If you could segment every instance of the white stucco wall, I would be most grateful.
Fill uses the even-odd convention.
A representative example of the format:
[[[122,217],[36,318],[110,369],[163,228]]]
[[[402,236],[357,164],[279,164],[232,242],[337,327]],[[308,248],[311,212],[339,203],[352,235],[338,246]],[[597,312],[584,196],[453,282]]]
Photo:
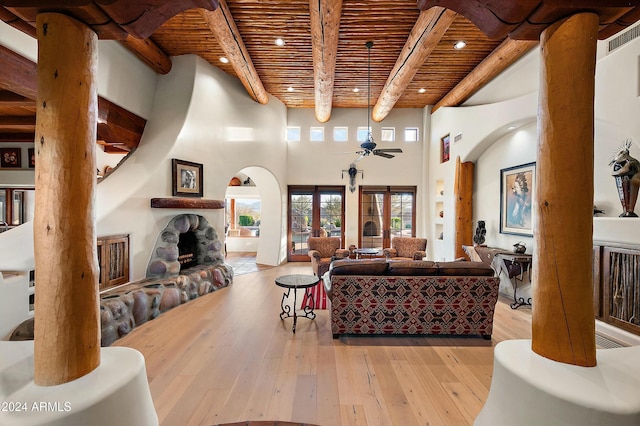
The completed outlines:
[[[286,147],[283,130],[286,118],[285,107],[273,97],[266,106],[252,101],[238,80],[211,66],[199,57],[188,55],[173,58],[173,68],[169,74],[160,78],[153,109],[139,147],[98,189],[98,230],[102,234],[130,233],[131,237],[130,255],[132,264],[132,280],[143,278],[157,235],[176,214],[195,212],[189,209],[150,209],[150,198],[171,197],[171,159],[176,158],[203,164],[203,198],[223,200],[230,180],[238,171],[250,166],[262,166],[269,170],[262,179],[256,171],[251,177],[257,185],[271,189],[270,197],[276,201],[263,204],[263,220],[274,231],[261,233],[260,240],[266,245],[263,262],[274,265],[280,263],[284,255],[280,253],[282,216],[279,185],[284,185],[286,173]],[[224,213],[222,209],[197,211],[219,232],[219,239],[224,239]]]
[[[453,185],[456,156],[460,155],[461,161],[475,161],[474,223],[480,219],[485,220],[487,227],[486,244],[509,249],[516,241],[524,241],[530,254],[533,250],[533,238],[499,233],[499,209],[500,169],[536,161],[537,131],[536,123],[538,95],[537,84],[529,72],[521,73],[523,69],[530,70],[521,63],[516,63],[490,84],[498,88],[502,80],[509,82],[519,75],[523,78],[522,85],[525,95],[503,101],[490,103],[495,99],[505,99],[501,93],[493,97],[481,92],[471,104],[478,105],[453,108],[441,108],[433,114],[431,123],[430,158],[428,176],[429,194],[433,201],[429,202],[430,227],[431,241],[437,238],[435,230],[435,182],[440,179],[445,182],[444,212],[453,212]],[[605,217],[594,217],[594,240],[640,244],[640,219],[617,218],[622,211],[608,162],[624,140],[632,140],[631,155],[640,159],[640,122],[636,119],[640,112],[638,55],[640,40],[636,39],[608,55],[599,52],[596,70],[596,83],[594,141],[594,204],[606,211]],[[430,246],[435,250],[428,254],[435,259],[454,258],[454,217],[444,214],[445,241]],[[451,142],[451,161],[440,165],[440,138],[450,133],[452,137],[462,131],[462,140],[457,143]],[[521,59],[537,70],[539,66],[538,49]],[[511,124],[518,127],[512,131],[507,129]],[[530,92],[533,83],[537,91]],[[606,47],[606,43],[599,43],[600,48]],[[640,206],[636,206],[636,212],[640,211]]]
[[[345,248],[351,244],[358,245],[358,198],[359,186],[385,185],[398,186],[417,186],[418,190],[416,202],[419,207],[425,197],[422,182],[423,159],[424,155],[423,109],[394,109],[380,124],[371,120],[372,135],[379,148],[400,148],[404,151],[391,159],[374,156],[365,157],[356,163],[357,168],[363,171],[363,177],[359,173],[356,180],[356,190],[352,194],[348,188],[348,173],[342,173],[358,156],[355,152],[360,149],[357,140],[357,127],[367,127],[367,110],[334,108],[329,121],[325,123],[317,122],[314,109],[289,109],[287,126],[301,127],[301,141],[288,143],[288,164],[287,183],[294,185],[337,185],[346,186],[345,214],[346,218],[345,235]],[[333,128],[348,126],[348,142],[334,142],[333,137]],[[324,142],[310,142],[310,127],[323,127],[325,138]],[[395,142],[381,142],[381,127],[395,127]],[[406,127],[418,128],[419,138],[418,142],[404,142],[404,131]],[[424,224],[418,216],[416,227],[416,236],[424,235]]]

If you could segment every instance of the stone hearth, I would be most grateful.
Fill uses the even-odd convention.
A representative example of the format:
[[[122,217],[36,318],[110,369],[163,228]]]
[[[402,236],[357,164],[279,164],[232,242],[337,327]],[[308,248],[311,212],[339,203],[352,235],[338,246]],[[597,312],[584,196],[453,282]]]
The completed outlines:
[[[223,245],[219,240],[216,230],[210,226],[204,217],[193,214],[183,214],[174,217],[159,235],[147,268],[147,277],[143,280],[127,284],[107,291],[100,295],[101,330],[101,346],[108,346],[121,337],[126,335],[137,326],[155,318],[165,311],[194,299],[230,285],[233,280],[233,269],[224,262]],[[33,340],[33,318],[32,318],[23,323],[14,330],[10,340]],[[184,265],[196,265],[189,267],[181,268],[179,243],[181,234],[191,233],[191,243],[185,245],[190,253],[182,257],[190,261]]]

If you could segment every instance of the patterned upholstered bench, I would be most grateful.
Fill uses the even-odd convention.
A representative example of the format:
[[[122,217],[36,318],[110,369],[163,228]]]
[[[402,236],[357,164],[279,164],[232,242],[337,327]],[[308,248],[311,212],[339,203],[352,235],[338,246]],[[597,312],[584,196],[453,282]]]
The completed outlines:
[[[343,334],[416,334],[439,335],[480,335],[489,340],[492,333],[494,311],[498,296],[499,278],[495,277],[493,269],[481,262],[387,261],[383,259],[367,260],[335,260],[323,278],[325,287],[331,303],[331,326],[334,339]]]

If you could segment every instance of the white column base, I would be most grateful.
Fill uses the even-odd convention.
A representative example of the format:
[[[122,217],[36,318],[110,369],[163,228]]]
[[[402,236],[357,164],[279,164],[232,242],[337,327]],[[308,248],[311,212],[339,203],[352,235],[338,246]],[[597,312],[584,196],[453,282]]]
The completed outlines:
[[[597,349],[597,367],[581,367],[552,361],[531,351],[531,340],[511,340],[498,343],[494,351],[494,368],[491,387],[486,403],[475,421],[474,426],[526,426],[530,425],[597,426],[605,425],[628,426],[640,426],[640,346],[611,349]]]
[[[80,426],[88,425],[97,426],[129,425],[134,426],[158,425],[158,420],[150,394],[143,355],[134,349],[122,347],[111,347],[101,348],[101,363],[95,370],[86,375],[71,382],[54,386],[36,386],[33,381],[33,340],[24,342],[0,342],[0,425],[5,426],[41,425]]]

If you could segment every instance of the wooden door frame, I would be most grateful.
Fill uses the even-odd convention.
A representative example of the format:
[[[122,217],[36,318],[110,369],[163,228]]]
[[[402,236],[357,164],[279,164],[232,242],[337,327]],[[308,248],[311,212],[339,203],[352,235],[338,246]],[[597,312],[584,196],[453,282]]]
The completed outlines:
[[[413,193],[412,221],[412,236],[415,237],[417,196],[417,186],[378,186],[380,185],[364,186],[359,186],[358,207],[358,247],[362,247],[362,236],[363,232],[362,213],[362,201],[364,193],[379,192],[384,192],[383,203],[382,228],[381,232],[382,236],[382,245],[384,249],[390,247],[391,233],[390,235],[391,225],[391,196],[395,193]]]
[[[291,213],[291,195],[296,193],[300,194],[311,193],[312,197],[312,222],[313,226],[310,236],[319,236],[320,228],[320,195],[323,193],[336,193],[340,195],[342,200],[340,237],[343,245],[345,245],[345,207],[346,195],[345,186],[333,185],[289,185],[287,191],[287,261],[310,261],[310,257],[302,258],[302,256],[295,255],[295,259],[293,259],[292,254],[290,250],[292,238],[292,231],[291,226],[292,222]]]

